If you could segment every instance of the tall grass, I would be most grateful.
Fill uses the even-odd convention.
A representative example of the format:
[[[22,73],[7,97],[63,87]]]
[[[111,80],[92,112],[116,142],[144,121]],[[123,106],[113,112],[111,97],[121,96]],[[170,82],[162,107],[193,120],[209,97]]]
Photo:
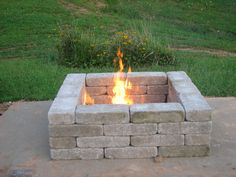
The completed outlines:
[[[117,64],[116,59],[116,53],[118,48],[120,48],[124,54],[124,60],[128,65],[139,66],[149,66],[155,64],[163,65],[174,64],[175,62],[175,58],[171,52],[163,46],[161,46],[158,42],[154,40],[153,36],[147,31],[143,33],[139,32],[131,31],[123,32],[121,31],[114,33],[110,39],[104,38],[105,39],[97,38],[92,32],[79,32],[74,26],[66,26],[60,29],[60,41],[57,47],[58,51],[58,62],[66,66],[75,67],[107,66],[112,66]]]

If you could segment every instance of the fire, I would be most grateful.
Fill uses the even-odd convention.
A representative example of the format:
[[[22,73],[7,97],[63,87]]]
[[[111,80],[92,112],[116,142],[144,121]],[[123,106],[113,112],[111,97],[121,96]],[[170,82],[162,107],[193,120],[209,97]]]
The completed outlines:
[[[94,104],[94,99],[86,92],[88,91],[85,91],[84,98],[84,103],[82,104],[86,105],[90,105]]]
[[[118,47],[117,56],[119,60],[119,71],[115,74],[114,81],[114,85],[113,92],[114,96],[112,98],[112,104],[133,104],[133,103],[132,99],[128,98],[127,91],[127,89],[131,89],[132,88],[132,84],[126,79],[124,81],[123,75],[124,65],[122,60],[123,56],[123,54],[120,49]],[[130,66],[128,72],[131,72],[131,69]]]

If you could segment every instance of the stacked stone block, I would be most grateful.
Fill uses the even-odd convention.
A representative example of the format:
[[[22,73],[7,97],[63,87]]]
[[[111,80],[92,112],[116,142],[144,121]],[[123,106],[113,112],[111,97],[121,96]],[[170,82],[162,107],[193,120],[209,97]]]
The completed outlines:
[[[136,103],[153,103],[166,102],[167,98],[168,90],[167,79],[167,75],[162,72],[134,72],[130,73],[121,73],[121,77],[124,81],[125,79],[132,84],[132,88],[128,88],[127,91],[128,97]],[[86,90],[90,96],[95,100],[95,104],[111,104],[111,99],[113,95],[114,78],[116,75],[116,73],[100,73],[94,74],[87,74],[86,81]]]
[[[107,158],[111,159],[116,158],[149,158],[158,156],[171,157],[181,157],[204,156],[209,155],[211,126],[211,109],[189,77],[183,72],[170,72],[166,73],[158,72],[143,72],[141,73],[134,73],[122,74],[123,79],[127,79],[134,85],[133,90],[128,91],[132,97],[135,97],[133,105],[121,105],[109,104],[112,93],[113,80],[115,75],[114,73],[87,74],[69,74],[66,78],[55,99],[48,113],[49,125],[49,139],[51,158],[56,160],[63,159],[98,159]],[[94,105],[84,105],[84,97],[85,89],[96,100]]]

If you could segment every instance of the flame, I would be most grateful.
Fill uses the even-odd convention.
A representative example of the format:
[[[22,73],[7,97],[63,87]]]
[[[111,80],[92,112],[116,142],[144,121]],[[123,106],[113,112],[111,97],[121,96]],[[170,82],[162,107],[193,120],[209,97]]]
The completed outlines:
[[[122,59],[123,58],[123,54],[120,49],[120,47],[119,47],[117,52],[117,56],[119,60],[119,71],[115,74],[114,79],[114,83],[113,92],[114,96],[112,98],[112,104],[133,104],[133,103],[132,99],[128,98],[127,91],[127,89],[131,89],[132,88],[132,84],[126,79],[125,80],[122,78],[123,74],[124,66]],[[128,72],[131,72],[131,69],[130,66]]]
[[[86,105],[90,105],[94,104],[94,99],[89,95],[87,91],[85,91],[84,98],[84,103],[82,104]]]

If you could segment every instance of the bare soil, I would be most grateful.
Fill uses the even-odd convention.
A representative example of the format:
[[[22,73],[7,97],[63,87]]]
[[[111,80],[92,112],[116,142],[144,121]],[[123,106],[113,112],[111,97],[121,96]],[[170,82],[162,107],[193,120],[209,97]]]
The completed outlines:
[[[8,103],[0,103],[0,116],[4,115],[3,114],[8,108],[12,103],[10,102],[6,102]]]
[[[236,57],[236,53],[235,52],[231,52],[223,50],[215,49],[200,48],[188,47],[172,47],[169,49],[174,50],[183,51],[187,51],[199,53],[207,53],[213,55],[224,57],[224,56],[235,57]]]

